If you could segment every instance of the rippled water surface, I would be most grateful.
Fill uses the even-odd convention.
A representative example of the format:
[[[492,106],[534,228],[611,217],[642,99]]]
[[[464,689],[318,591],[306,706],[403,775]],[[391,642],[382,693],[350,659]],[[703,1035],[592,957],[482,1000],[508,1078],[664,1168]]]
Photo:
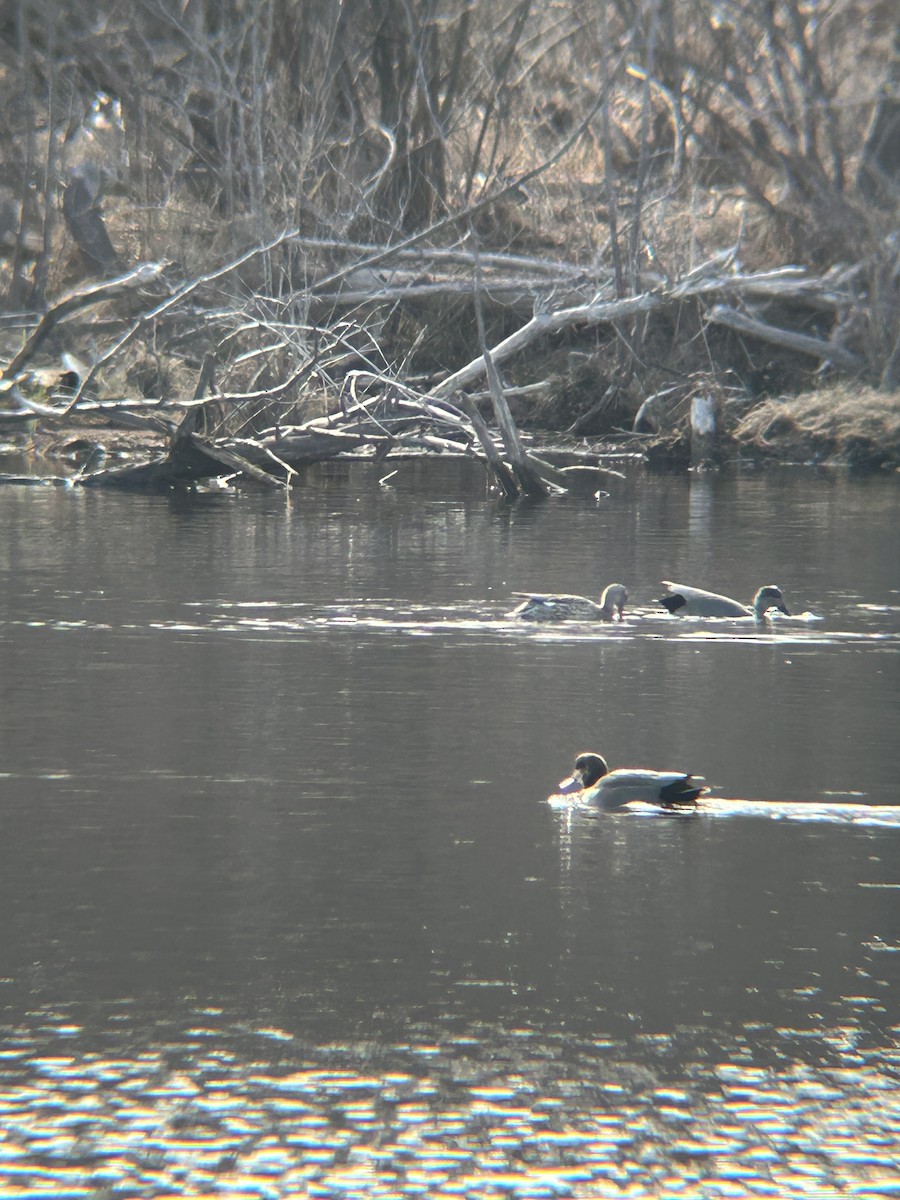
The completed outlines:
[[[651,478],[634,469],[603,498],[502,507],[469,466],[402,464],[386,487],[364,466],[316,471],[289,501],[268,495],[146,499],[33,488],[0,490],[0,1196],[130,1197],[159,1196],[898,1196],[896,1163],[900,1138],[900,756],[898,488],[894,480],[801,474]],[[706,776],[711,793],[696,814],[599,813],[545,800],[581,749],[602,750],[613,764],[689,770]],[[750,597],[760,583],[778,582],[795,616],[770,623],[683,621],[653,608],[663,577]],[[628,585],[633,601],[621,625],[523,626],[506,619],[517,589],[595,594],[614,579]]]

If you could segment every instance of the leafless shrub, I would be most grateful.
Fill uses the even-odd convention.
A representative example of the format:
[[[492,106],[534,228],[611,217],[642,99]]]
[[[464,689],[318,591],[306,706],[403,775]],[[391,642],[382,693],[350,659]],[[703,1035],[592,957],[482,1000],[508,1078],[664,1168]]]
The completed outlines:
[[[678,279],[725,246],[753,267],[786,261],[824,272],[839,262],[854,266],[853,300],[829,328],[820,321],[812,332],[866,358],[871,376],[896,386],[900,351],[896,180],[881,162],[878,188],[860,187],[860,164],[881,84],[897,71],[890,0],[566,0],[548,5],[526,0],[225,0],[106,0],[59,5],[13,0],[0,27],[0,99],[9,117],[0,130],[7,189],[0,197],[0,281],[9,308],[38,307],[81,278],[75,248],[58,216],[62,183],[86,160],[102,167],[107,184],[102,213],[119,262],[170,259],[172,278],[191,279],[290,228],[299,233],[218,276],[205,305],[239,314],[240,336],[228,321],[180,319],[165,326],[173,354],[197,328],[252,391],[268,377],[253,374],[254,354],[278,323],[320,339],[350,320],[377,345],[378,369],[414,362],[426,346],[428,370],[452,372],[459,362],[454,338],[475,326],[470,299],[414,308],[398,299],[310,312],[318,288],[336,296],[352,272],[378,269],[356,245],[395,246],[422,235],[433,245],[471,244],[561,257],[583,272],[583,287],[611,288],[620,299]],[[620,323],[603,347],[624,393],[640,397],[632,377],[647,378],[668,343],[648,316]],[[677,370],[715,369],[717,346],[702,330],[702,308],[694,304],[668,339],[670,350],[689,327],[692,358],[678,344]],[[485,291],[487,339],[509,316]],[[547,168],[526,187],[508,186],[540,165]],[[549,303],[553,292],[534,290],[534,303]]]

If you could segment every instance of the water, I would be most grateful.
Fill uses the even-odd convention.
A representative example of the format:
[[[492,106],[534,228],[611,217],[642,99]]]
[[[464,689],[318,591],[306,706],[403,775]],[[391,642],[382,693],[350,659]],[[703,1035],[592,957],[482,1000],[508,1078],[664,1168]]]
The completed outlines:
[[[500,507],[470,465],[406,465],[383,487],[362,468],[323,468],[287,503],[281,496],[116,497],[37,488],[0,488],[0,1129],[0,1195],[445,1196],[896,1195],[900,845],[897,656],[900,634],[896,483],[789,472],[746,477],[648,478],[636,469],[605,498]],[[580,749],[601,749],[614,764],[695,770],[711,784],[710,811],[685,817],[589,813],[545,801]],[[798,620],[704,624],[650,613],[662,577],[749,597],[760,583],[778,582]],[[634,605],[622,626],[520,627],[504,619],[513,589],[594,593],[614,579],[628,584]]]

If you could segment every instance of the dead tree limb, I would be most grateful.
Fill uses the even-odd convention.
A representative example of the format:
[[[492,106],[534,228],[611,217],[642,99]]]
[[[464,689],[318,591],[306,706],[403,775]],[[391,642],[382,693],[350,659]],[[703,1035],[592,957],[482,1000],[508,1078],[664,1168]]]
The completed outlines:
[[[817,338],[772,326],[724,305],[718,305],[706,315],[709,322],[726,326],[740,332],[817,358],[824,361],[829,360],[842,367],[855,373],[863,371],[866,365],[863,359],[842,346]]]
[[[614,321],[653,311],[665,302],[664,297],[655,293],[647,293],[623,300],[603,301],[534,315],[531,320],[488,351],[495,364],[505,361],[539,338],[578,324],[588,325]],[[445,379],[427,394],[432,398],[443,398],[483,377],[487,371],[484,354],[480,355]]]
[[[541,475],[529,461],[503,392],[503,386],[491,353],[487,346],[483,311],[480,268],[476,260],[476,276],[475,311],[479,338],[495,417],[504,444],[511,469],[522,491],[527,495],[544,496],[548,495],[548,487]]]
[[[788,296],[835,308],[847,302],[848,296],[828,278],[818,279],[807,276],[798,268],[789,267],[776,271],[747,276],[708,275],[702,269],[667,290],[651,291],[620,300],[594,300],[589,303],[536,314],[530,320],[489,350],[495,365],[505,361],[538,339],[574,326],[610,323],[650,313],[685,298],[713,293],[745,294],[783,299]],[[797,350],[830,360],[853,371],[860,371],[864,365],[857,356],[839,346],[800,334],[779,330],[748,318],[725,306],[718,306],[707,318],[764,338],[766,329],[772,332],[767,339]],[[482,354],[437,384],[428,394],[432,399],[446,396],[484,377],[488,369]]]
[[[165,268],[166,263],[144,263],[133,270],[113,279],[80,288],[68,293],[44,314],[21,348],[0,375],[0,379],[14,379],[33,356],[58,324],[73,313],[110,299],[133,287],[149,284],[159,278]]]
[[[476,252],[461,245],[448,247],[417,246],[402,248],[393,245],[298,237],[295,244],[301,249],[334,251],[365,256],[382,255],[413,265],[419,275],[425,269],[431,270],[434,264],[448,263],[462,265],[471,270],[476,258]],[[569,261],[478,250],[477,256],[484,270],[501,269],[508,272],[521,270],[574,279],[585,278],[585,266]],[[484,203],[495,203],[509,188],[501,192],[494,192]],[[350,273],[361,268],[358,259],[350,269]],[[511,183],[510,188],[514,190],[519,185]],[[474,211],[471,207],[467,212],[470,216]],[[317,286],[326,286],[323,281]]]
[[[276,487],[289,487],[291,478],[296,472],[286,464],[282,463],[286,473],[286,478],[281,480],[251,462],[247,458],[224,446],[213,442],[195,433],[190,435],[193,445],[205,455],[234,472],[244,474],[267,486]]]
[[[266,244],[254,247],[215,270],[191,280],[154,308],[143,314],[100,356],[80,383],[69,405],[69,409],[79,401],[102,367],[119,353],[121,349],[131,341],[139,331],[181,303],[189,296],[204,285],[215,281],[244,265],[255,257],[269,252],[298,235],[297,229],[283,233]]]
[[[473,401],[463,393],[458,398],[469,418],[490,469],[508,500],[518,498],[519,490],[515,478],[497,450],[492,437]]]

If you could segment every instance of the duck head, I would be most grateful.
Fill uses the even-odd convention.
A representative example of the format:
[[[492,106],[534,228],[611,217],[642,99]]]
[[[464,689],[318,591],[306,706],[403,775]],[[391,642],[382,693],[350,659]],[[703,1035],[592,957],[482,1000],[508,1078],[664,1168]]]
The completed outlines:
[[[628,599],[628,592],[624,585],[613,583],[605,588],[600,598],[600,605],[609,620],[613,619],[614,613],[618,612],[619,619],[622,620],[624,607]]]
[[[776,585],[764,585],[759,589],[754,597],[752,607],[757,618],[762,619],[768,610],[773,608],[789,616],[790,612],[785,603],[781,590]]]
[[[605,759],[599,754],[595,752],[582,752],[576,758],[572,774],[559,783],[559,794],[565,794],[583,790],[591,787],[610,772]]]

